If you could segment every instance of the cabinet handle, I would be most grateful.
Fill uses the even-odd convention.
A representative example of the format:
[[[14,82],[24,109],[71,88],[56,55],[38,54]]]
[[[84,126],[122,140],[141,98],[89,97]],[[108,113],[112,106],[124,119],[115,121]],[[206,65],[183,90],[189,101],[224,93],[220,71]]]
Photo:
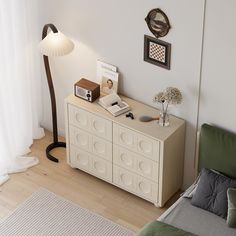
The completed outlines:
[[[105,156],[105,149],[104,145],[102,146],[100,145],[101,148],[100,149],[95,146],[101,144],[102,143],[94,142],[93,144],[95,152],[96,154],[96,152],[100,154],[104,154]]]
[[[125,158],[125,153],[122,153],[120,156],[120,160],[123,164],[124,162],[124,165],[128,166],[132,166],[133,162],[131,158],[127,159],[129,158]]]
[[[142,186],[142,184],[146,184],[142,181],[140,183],[139,181],[138,187],[139,185],[139,189],[143,192],[141,193],[148,194],[149,194],[151,190],[149,189],[151,188],[146,189],[148,188],[144,189]]]
[[[141,139],[138,143],[139,149],[143,152],[148,154],[152,153],[152,147],[149,143],[148,146],[149,144],[148,148],[149,147],[148,149],[144,149],[142,146],[142,142],[146,142],[142,140]]]
[[[94,120],[93,119],[92,125],[95,131],[96,131],[100,133],[105,133],[105,129],[103,124],[101,127],[99,127],[97,126],[96,123],[98,121]]]
[[[87,158],[81,158],[81,155],[79,154],[77,154],[77,160],[80,164],[84,166],[88,166],[88,162],[89,162]]]
[[[142,167],[142,164],[146,164],[142,161],[140,161],[139,160],[138,165],[139,170],[145,174],[150,174],[151,173],[151,169],[150,166],[146,166],[148,167],[146,169]]]
[[[133,181],[132,180],[132,179],[129,181],[128,182],[124,181],[125,174],[120,174],[120,179],[123,184],[127,186],[131,186]]]
[[[98,168],[97,165],[98,164],[100,163],[96,161],[94,161],[94,165],[93,165],[95,170],[100,173],[103,174],[106,172],[106,167],[105,169],[104,165],[101,165],[101,168]]]
[[[77,112],[76,112],[75,116],[75,120],[81,125],[83,126],[87,126],[87,119],[82,119],[81,114]]]
[[[80,135],[81,134],[77,134],[76,136],[76,140],[78,144],[82,146],[86,146],[88,142],[87,141],[86,139],[82,139]]]
[[[131,135],[131,139],[129,135],[128,137],[127,134],[123,132],[120,134],[120,136],[121,142],[125,143],[127,145],[131,145],[135,142],[133,142],[133,138]]]

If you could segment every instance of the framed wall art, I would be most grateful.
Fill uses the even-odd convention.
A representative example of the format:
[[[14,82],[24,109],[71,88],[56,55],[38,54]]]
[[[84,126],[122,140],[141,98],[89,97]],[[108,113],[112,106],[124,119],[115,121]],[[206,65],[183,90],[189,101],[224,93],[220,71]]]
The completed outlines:
[[[144,61],[148,62],[153,64],[164,68],[170,70],[170,66],[171,48],[171,44],[161,40],[145,35],[144,38]]]

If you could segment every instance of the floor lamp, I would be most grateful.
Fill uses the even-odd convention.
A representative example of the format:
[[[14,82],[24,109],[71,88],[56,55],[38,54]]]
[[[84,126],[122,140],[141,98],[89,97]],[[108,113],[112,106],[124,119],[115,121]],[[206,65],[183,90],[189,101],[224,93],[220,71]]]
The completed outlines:
[[[51,101],[52,116],[53,130],[53,143],[50,144],[46,149],[46,155],[49,160],[56,162],[58,162],[58,159],[51,155],[50,151],[58,147],[66,147],[66,143],[64,142],[58,142],[57,119],[56,101],[55,96],[54,88],[51,74],[50,69],[48,56],[61,56],[65,55],[69,53],[73,50],[74,46],[73,42],[63,34],[59,31],[57,29],[53,24],[46,24],[43,29],[42,34],[42,40],[39,45],[41,53],[43,54],[44,63],[46,72],[47,80],[49,88]],[[50,33],[48,33],[48,28],[52,29]]]

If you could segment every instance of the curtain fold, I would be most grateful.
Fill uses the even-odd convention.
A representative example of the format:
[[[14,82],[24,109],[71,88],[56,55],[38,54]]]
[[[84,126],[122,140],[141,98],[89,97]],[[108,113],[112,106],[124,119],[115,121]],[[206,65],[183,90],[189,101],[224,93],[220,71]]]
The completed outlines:
[[[44,131],[39,125],[39,121],[41,114],[41,84],[40,57],[37,46],[39,39],[37,12],[37,0],[0,0],[0,27],[1,31],[0,44],[0,118],[0,185],[9,178],[8,174],[25,170],[29,167],[38,163],[37,157],[22,157],[29,152],[34,138],[40,138],[44,135]]]

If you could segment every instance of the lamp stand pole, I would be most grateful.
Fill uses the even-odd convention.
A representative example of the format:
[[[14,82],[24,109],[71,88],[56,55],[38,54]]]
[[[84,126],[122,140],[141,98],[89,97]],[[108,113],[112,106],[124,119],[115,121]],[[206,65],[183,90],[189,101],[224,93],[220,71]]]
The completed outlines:
[[[48,159],[55,162],[59,162],[58,159],[51,155],[50,152],[52,150],[55,148],[60,147],[66,147],[66,143],[64,142],[58,142],[57,120],[57,116],[56,103],[54,88],[50,69],[48,56],[43,55],[44,63],[46,72],[50,95],[51,101],[52,116],[53,128],[53,143],[47,146],[46,151],[46,155]],[[42,39],[43,39],[47,36],[48,28],[52,28],[50,29],[54,32],[52,33],[57,33],[58,31],[56,27],[52,24],[46,24],[43,29],[42,35]]]

